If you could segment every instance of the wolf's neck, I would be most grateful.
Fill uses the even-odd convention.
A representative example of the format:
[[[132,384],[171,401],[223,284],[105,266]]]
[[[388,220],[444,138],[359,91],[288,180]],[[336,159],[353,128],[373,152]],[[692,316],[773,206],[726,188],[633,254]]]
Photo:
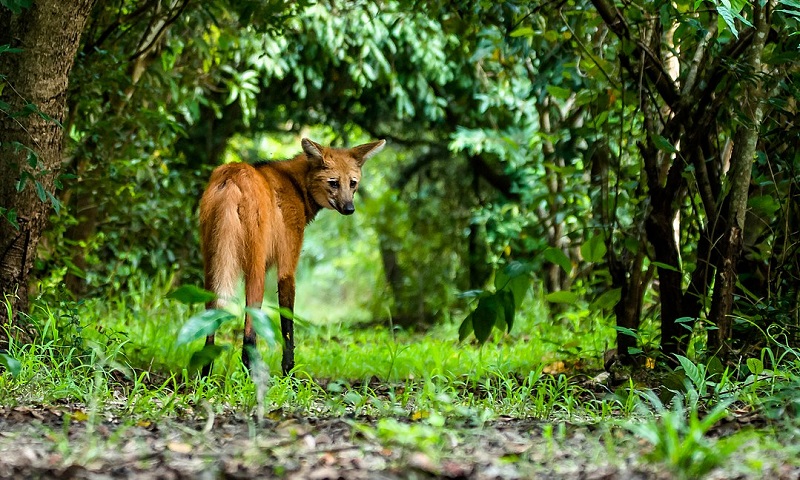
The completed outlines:
[[[318,204],[314,199],[309,190],[308,177],[311,168],[311,164],[303,153],[292,159],[275,162],[270,162],[269,166],[283,175],[288,179],[291,186],[291,190],[283,193],[295,196],[304,205],[305,221],[306,225],[312,221],[323,207]]]

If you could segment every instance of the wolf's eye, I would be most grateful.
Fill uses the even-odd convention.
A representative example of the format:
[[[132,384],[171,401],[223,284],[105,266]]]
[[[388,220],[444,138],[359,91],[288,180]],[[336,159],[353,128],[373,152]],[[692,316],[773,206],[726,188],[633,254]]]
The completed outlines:
[[[329,180],[328,182],[330,187],[336,189],[340,188],[340,184],[338,180]]]
[[[350,188],[353,189],[356,187],[357,183],[357,181],[355,180],[351,180],[350,184]]]

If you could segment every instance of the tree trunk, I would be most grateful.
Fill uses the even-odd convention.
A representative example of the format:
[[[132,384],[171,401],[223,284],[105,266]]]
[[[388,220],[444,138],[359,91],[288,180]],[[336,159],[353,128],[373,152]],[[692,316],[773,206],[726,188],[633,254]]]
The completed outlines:
[[[62,162],[63,131],[59,124],[64,120],[68,80],[84,24],[95,0],[39,0],[16,16],[4,7],[0,7],[0,44],[22,49],[20,53],[0,53],[0,72],[6,76],[6,84],[0,99],[9,104],[11,113],[23,111],[30,104],[35,105],[43,115],[35,113],[16,117],[0,111],[0,203],[9,211],[15,211],[18,228],[5,219],[0,219],[0,297],[8,296],[12,311],[0,313],[10,321],[14,331],[19,332],[23,340],[27,338],[13,321],[28,308],[28,277],[35,258],[38,241],[46,225],[56,178]],[[22,176],[28,177],[22,192],[16,189]],[[0,336],[5,335],[6,329],[0,329]]]
[[[758,2],[754,2],[754,17],[755,37],[747,52],[746,62],[754,74],[754,80],[745,86],[743,98],[744,102],[743,108],[746,122],[738,127],[734,136],[734,142],[728,179],[730,201],[726,228],[720,240],[721,257],[718,262],[709,320],[716,324],[717,330],[709,331],[708,346],[711,352],[719,351],[721,356],[726,357],[730,354],[730,340],[732,336],[732,321],[730,315],[733,308],[733,296],[737,280],[736,266],[742,250],[742,242],[751,176],[759,134],[759,130],[764,114],[763,100],[765,95],[760,75],[762,71],[762,56],[769,31],[769,17],[775,1],[769,1],[762,8]]]

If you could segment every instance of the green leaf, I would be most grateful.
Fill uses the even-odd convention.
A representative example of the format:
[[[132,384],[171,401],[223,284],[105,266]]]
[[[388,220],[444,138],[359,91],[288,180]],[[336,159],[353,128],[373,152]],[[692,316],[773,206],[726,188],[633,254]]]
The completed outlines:
[[[549,94],[555,98],[564,100],[568,99],[571,95],[572,91],[566,88],[556,86],[552,85],[547,85],[546,88]]]
[[[0,0],[0,5],[1,5],[7,8],[15,15],[19,15],[22,11],[22,9],[26,9],[30,8],[32,4],[32,0]]]
[[[606,310],[612,308],[617,305],[621,298],[621,288],[615,288],[602,293],[591,305],[589,309],[596,310]]]
[[[62,205],[60,201],[51,193],[50,192],[46,192],[47,196],[49,200],[53,206],[56,214],[60,214],[61,207]]]
[[[675,355],[684,371],[687,377],[691,380],[693,384],[697,385],[701,384],[704,379],[702,376],[701,369],[690,360],[686,357],[681,355]]]
[[[743,17],[740,12],[741,12],[747,2],[740,0],[721,0],[721,5],[716,6],[719,14],[734,35],[734,36],[738,38],[738,32],[735,25],[735,19],[750,27],[753,27],[752,23]]]
[[[33,150],[29,150],[28,153],[27,157],[27,161],[28,165],[32,168],[36,168],[39,162],[38,161],[38,156]]]
[[[654,145],[660,150],[665,151],[671,153],[677,153],[678,151],[669,141],[669,140],[662,136],[658,134],[651,135],[651,139]]]
[[[776,199],[769,195],[763,195],[750,198],[747,202],[748,207],[752,209],[754,214],[761,218],[770,217],[782,208],[780,204]]]
[[[12,47],[8,44],[3,44],[5,45],[0,45],[0,54],[7,53],[20,53],[24,51],[22,48]],[[0,4],[4,4],[4,2],[0,0]],[[0,92],[3,90],[0,88]],[[1,84],[0,87],[1,87],[3,86]]]
[[[759,375],[763,372],[764,368],[763,363],[760,359],[754,358],[748,358],[746,362],[747,366],[751,373],[755,375]]]
[[[549,262],[559,266],[568,274],[570,274],[572,270],[572,264],[568,256],[560,249],[550,247],[543,252],[543,257]]]
[[[4,215],[6,219],[15,229],[15,230],[19,231],[19,225],[17,219],[17,213],[15,209],[12,209],[5,212],[4,211]]]
[[[519,308],[527,293],[531,283],[530,271],[533,267],[529,264],[516,261],[512,261],[502,269],[496,272],[494,282],[496,293],[504,290],[512,293],[516,309]]]
[[[578,299],[578,295],[570,291],[563,290],[561,291],[552,292],[544,296],[546,301],[553,303],[562,303],[566,304],[571,303],[575,303]]]
[[[605,244],[604,234],[600,233],[589,238],[581,245],[581,254],[586,262],[597,263],[603,259],[607,251]]]
[[[178,288],[167,295],[166,298],[178,300],[180,302],[187,305],[210,302],[216,298],[216,294],[207,290],[191,285],[183,285]]]
[[[621,334],[629,336],[634,338],[638,340],[641,340],[640,336],[636,330],[626,327],[618,326],[614,326],[614,329]]]
[[[527,26],[523,27],[518,28],[510,33],[511,38],[512,37],[520,37],[522,36],[531,37],[534,35],[534,31],[531,27]]]
[[[694,324],[695,318],[693,317],[680,317],[675,320],[675,323],[686,329],[691,332],[694,328]]]
[[[459,328],[459,342],[463,342],[473,331],[472,312],[463,321]]]
[[[197,339],[203,338],[213,333],[226,321],[235,318],[235,315],[223,310],[215,309],[210,309],[192,317],[184,324],[179,333],[177,339],[177,345],[181,346]]]
[[[20,175],[20,179],[18,181],[16,186],[17,192],[22,192],[24,189],[29,178],[33,178],[27,171],[23,171]]]
[[[728,27],[736,38],[738,39],[738,31],[735,25],[734,16],[732,11],[730,7],[722,5],[718,5],[717,9],[719,16],[724,22]]]
[[[47,201],[47,195],[44,187],[42,183],[37,180],[34,183],[35,190],[39,199],[43,203]]]
[[[673,266],[660,262],[653,262],[653,265],[661,269],[662,269],[675,272],[680,272],[680,271],[677,267]]]
[[[276,329],[272,320],[265,311],[259,308],[250,307],[246,307],[245,310],[250,316],[252,320],[254,329],[258,335],[265,339],[270,346],[276,346]]]
[[[709,374],[713,374],[717,375],[725,373],[726,368],[718,357],[713,357],[708,360],[707,367]]]
[[[13,377],[18,377],[21,371],[21,362],[15,358],[7,354],[0,353],[0,365],[10,372]]]
[[[472,321],[475,335],[479,343],[485,343],[503,311],[502,307],[496,296],[488,296],[480,299],[476,308],[472,313]]]
[[[509,290],[502,290],[497,293],[500,303],[503,308],[503,313],[504,323],[506,324],[507,332],[510,332],[513,325],[516,307],[514,294]]]
[[[495,275],[494,285],[496,290],[500,290],[506,287],[511,280],[523,276],[527,276],[531,270],[531,265],[517,261],[513,261],[497,272]]]
[[[192,354],[189,364],[189,370],[195,371],[209,364],[219,357],[226,347],[217,345],[211,345],[205,344],[202,349]]]
[[[513,296],[514,304],[516,308],[520,307],[524,299],[530,288],[531,282],[530,276],[521,276],[511,279],[507,285],[502,291],[510,291]]]
[[[481,289],[473,289],[475,290],[470,290],[462,292],[457,295],[458,298],[474,298],[484,296],[486,296],[487,292]]]

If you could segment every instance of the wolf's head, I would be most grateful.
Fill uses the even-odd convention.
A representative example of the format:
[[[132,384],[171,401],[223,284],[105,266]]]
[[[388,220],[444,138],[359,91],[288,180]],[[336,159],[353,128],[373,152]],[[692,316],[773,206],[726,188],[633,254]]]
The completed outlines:
[[[353,198],[361,178],[361,169],[365,162],[384,148],[386,140],[381,140],[347,149],[332,148],[324,147],[308,139],[303,138],[301,143],[308,160],[312,165],[309,181],[309,193],[318,205],[335,210],[345,215],[350,215],[355,212]]]

